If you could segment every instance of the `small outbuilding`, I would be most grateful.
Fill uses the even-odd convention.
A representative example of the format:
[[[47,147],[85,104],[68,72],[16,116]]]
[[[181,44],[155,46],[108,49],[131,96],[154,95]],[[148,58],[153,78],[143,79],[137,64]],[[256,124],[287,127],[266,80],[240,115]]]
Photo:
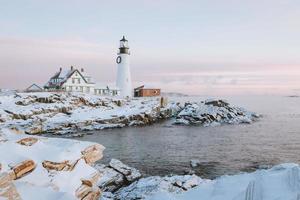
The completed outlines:
[[[147,97],[160,96],[161,92],[161,89],[155,88],[148,88],[147,86],[147,88],[143,85],[134,89],[134,97]]]
[[[33,84],[27,88],[26,88],[25,92],[42,92],[43,90],[43,88],[34,83],[35,84]]]

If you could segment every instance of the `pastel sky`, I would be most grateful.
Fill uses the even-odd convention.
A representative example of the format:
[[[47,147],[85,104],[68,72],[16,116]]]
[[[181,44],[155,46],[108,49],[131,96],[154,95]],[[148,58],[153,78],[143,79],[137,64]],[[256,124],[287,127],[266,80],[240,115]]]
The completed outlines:
[[[61,67],[84,67],[87,72],[100,82],[115,82],[116,74],[116,66],[115,59],[119,41],[123,34],[127,36],[131,50],[131,69],[134,85],[145,84],[160,87],[165,91],[207,95],[262,94],[300,94],[300,0],[294,0],[149,0],[127,0],[117,1],[87,0],[83,1],[75,0],[0,0],[0,88],[25,88],[34,82],[43,85],[51,75]]]

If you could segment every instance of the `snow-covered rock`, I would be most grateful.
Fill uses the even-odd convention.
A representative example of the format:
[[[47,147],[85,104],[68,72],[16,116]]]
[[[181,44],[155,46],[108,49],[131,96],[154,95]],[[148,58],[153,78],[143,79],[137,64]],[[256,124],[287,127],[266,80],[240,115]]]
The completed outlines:
[[[193,168],[197,167],[200,163],[200,161],[196,159],[194,159],[190,161],[190,164],[192,168]]]
[[[269,169],[261,169],[251,173],[246,173],[230,176],[225,175],[214,180],[202,179],[196,175],[174,176],[161,177],[157,176],[142,178],[132,183],[113,192],[104,192],[101,200],[133,200],[137,199],[152,200],[198,200],[199,198],[207,200],[289,200],[299,200],[300,194],[300,167],[296,164],[281,164]]]
[[[224,123],[233,124],[246,123],[250,123],[260,117],[256,114],[239,107],[232,106],[224,100],[207,100],[199,103],[186,103],[182,111],[180,111],[176,118],[175,124],[191,125],[195,125],[200,124],[206,126],[213,126],[218,125]]]
[[[120,161],[116,159],[112,159],[108,165],[117,171],[124,175],[127,181],[132,182],[136,180],[141,177],[141,176],[140,172],[136,169],[128,166],[124,164]]]
[[[256,172],[230,176],[223,176],[215,180],[202,182],[197,187],[182,193],[178,194],[166,191],[159,191],[147,196],[146,200],[196,200],[200,199],[211,200],[279,200],[298,200],[300,196],[299,187],[300,182],[299,175],[300,167],[296,164],[282,164],[267,170],[257,170]]]
[[[98,182],[98,186],[104,191],[113,192],[120,188],[128,185],[138,179],[142,176],[140,172],[136,169],[128,166],[124,164],[120,161],[115,159],[112,159],[109,164],[110,165],[97,165],[95,166],[97,170],[98,170],[102,177]]]
[[[98,130],[110,128],[139,125],[145,125],[153,123],[159,120],[169,118],[173,116],[180,110],[180,106],[174,103],[170,103],[165,106],[161,106],[160,98],[150,98],[122,99],[115,97],[107,97],[78,93],[56,93],[43,92],[39,93],[18,93],[0,96],[0,127],[15,127],[25,131],[29,134],[47,133],[62,134],[75,133],[79,131]]]
[[[15,131],[7,129],[0,129],[0,161],[1,165],[0,174],[0,198],[31,200],[49,199],[81,199],[89,197],[99,197],[100,191],[96,184],[100,176],[99,172],[90,165],[102,158],[103,146],[99,144],[88,142],[83,142],[72,140],[29,136],[19,131]]]
[[[163,192],[170,193],[180,193],[184,191],[188,190],[202,183],[209,181],[210,180],[204,180],[199,177],[195,175],[186,175],[184,176],[180,176],[162,177],[156,176],[144,178],[141,179],[124,188],[122,188],[114,194],[114,198],[120,200],[127,200],[144,199],[157,193]]]

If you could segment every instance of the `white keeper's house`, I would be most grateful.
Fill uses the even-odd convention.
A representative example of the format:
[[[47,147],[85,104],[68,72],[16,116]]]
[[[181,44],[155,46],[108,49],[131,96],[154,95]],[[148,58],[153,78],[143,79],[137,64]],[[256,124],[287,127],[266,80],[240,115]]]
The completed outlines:
[[[72,66],[68,69],[64,71],[61,67],[58,72],[56,72],[44,86],[44,90],[49,91],[57,91],[76,92],[80,92],[100,95],[104,95],[115,96],[120,94],[120,90],[117,87],[113,86],[105,85],[97,83],[93,81],[92,77],[86,74],[83,68],[79,69],[77,69]]]

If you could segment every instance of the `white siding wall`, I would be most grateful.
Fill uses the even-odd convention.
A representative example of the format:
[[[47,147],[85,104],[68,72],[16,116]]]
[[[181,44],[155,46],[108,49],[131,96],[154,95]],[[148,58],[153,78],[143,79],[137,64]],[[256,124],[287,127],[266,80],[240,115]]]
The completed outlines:
[[[81,92],[93,94],[94,88],[94,84],[89,84],[85,82],[81,75],[77,72],[75,72],[63,85],[66,91],[71,92]]]

